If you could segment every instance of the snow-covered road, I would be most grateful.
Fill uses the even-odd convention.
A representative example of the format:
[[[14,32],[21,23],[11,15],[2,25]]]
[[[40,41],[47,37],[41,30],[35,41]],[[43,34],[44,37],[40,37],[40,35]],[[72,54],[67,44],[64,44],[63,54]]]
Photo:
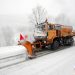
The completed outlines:
[[[46,55],[41,57],[31,60],[24,62],[21,63],[16,65],[5,68],[0,70],[0,75],[75,75],[75,45],[73,46],[62,50]]]

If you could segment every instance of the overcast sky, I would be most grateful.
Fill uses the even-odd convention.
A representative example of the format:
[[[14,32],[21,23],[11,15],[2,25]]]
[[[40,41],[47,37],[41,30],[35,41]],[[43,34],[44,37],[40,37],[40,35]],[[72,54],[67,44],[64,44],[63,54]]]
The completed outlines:
[[[32,9],[38,5],[40,5],[45,8],[47,9],[48,13],[54,16],[55,16],[60,13],[62,9],[60,3],[59,3],[55,0],[0,0],[0,14],[26,14],[31,13]]]
[[[75,0],[0,0],[0,14],[22,14],[20,15],[25,14],[31,13],[32,9],[38,5],[40,5],[45,8],[46,8],[49,14],[53,16],[55,16],[62,12],[65,12],[71,14],[69,15],[73,15],[75,10],[74,8],[75,4]]]
[[[20,15],[20,17],[13,20],[19,19],[19,22],[21,18],[23,21],[23,15],[26,15],[24,17],[30,14],[31,14],[33,8],[34,8],[38,5],[40,5],[47,10],[47,11],[50,16],[54,16],[55,17],[62,13],[65,13],[70,19],[71,17],[71,21],[74,21],[75,19],[74,15],[75,17],[75,7],[74,9],[75,5],[75,0],[0,0],[0,15]],[[0,22],[4,22],[2,21],[7,19],[4,19],[4,16],[3,19],[1,16],[0,18]],[[12,21],[12,17],[10,18],[8,18],[7,20],[11,19]],[[23,22],[22,20],[21,24]],[[21,16],[22,14],[22,18]],[[25,22],[25,19],[24,20]]]

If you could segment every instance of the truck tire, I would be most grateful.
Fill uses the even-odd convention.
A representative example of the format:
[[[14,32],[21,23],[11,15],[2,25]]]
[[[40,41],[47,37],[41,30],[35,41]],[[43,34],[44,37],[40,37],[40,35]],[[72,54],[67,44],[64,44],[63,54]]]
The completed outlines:
[[[68,46],[72,46],[74,42],[74,41],[73,37],[70,37],[69,40]]]
[[[64,46],[72,46],[74,42],[74,41],[73,37],[69,37],[69,38],[64,39]]]
[[[54,50],[58,49],[59,45],[59,43],[56,39],[52,44],[51,47],[52,50]]]

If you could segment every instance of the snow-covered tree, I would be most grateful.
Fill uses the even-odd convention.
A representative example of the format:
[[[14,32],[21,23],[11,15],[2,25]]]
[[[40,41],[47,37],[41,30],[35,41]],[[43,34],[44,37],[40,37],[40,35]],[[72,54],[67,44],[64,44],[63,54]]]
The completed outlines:
[[[3,46],[8,46],[12,45],[14,41],[13,40],[13,34],[14,36],[12,27],[6,26],[8,27],[4,27],[3,25],[2,29],[1,33],[2,31],[2,36],[4,40],[5,41]],[[3,42],[2,40],[1,42]]]
[[[43,8],[40,6],[38,6],[32,10],[32,13],[30,17],[29,16],[30,20],[30,24],[31,23],[37,27],[38,25],[39,24],[45,22],[45,21],[47,17],[47,11]]]

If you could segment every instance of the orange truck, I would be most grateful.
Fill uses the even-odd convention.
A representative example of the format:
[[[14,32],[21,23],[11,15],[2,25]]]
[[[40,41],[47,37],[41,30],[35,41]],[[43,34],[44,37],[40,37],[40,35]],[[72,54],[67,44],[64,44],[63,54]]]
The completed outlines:
[[[59,48],[61,46],[72,46],[74,42],[73,36],[75,36],[75,32],[73,32],[73,30],[72,26],[68,26],[57,24],[52,24],[47,22],[47,19],[45,22],[38,25],[38,29],[36,29],[34,35],[35,41],[32,43],[28,42],[30,41],[26,41],[23,43],[20,44],[24,46],[27,48],[28,52],[30,58],[32,58],[35,53],[36,52],[38,52],[41,48],[42,50],[47,47],[48,49],[51,48],[51,50],[55,50]]]

